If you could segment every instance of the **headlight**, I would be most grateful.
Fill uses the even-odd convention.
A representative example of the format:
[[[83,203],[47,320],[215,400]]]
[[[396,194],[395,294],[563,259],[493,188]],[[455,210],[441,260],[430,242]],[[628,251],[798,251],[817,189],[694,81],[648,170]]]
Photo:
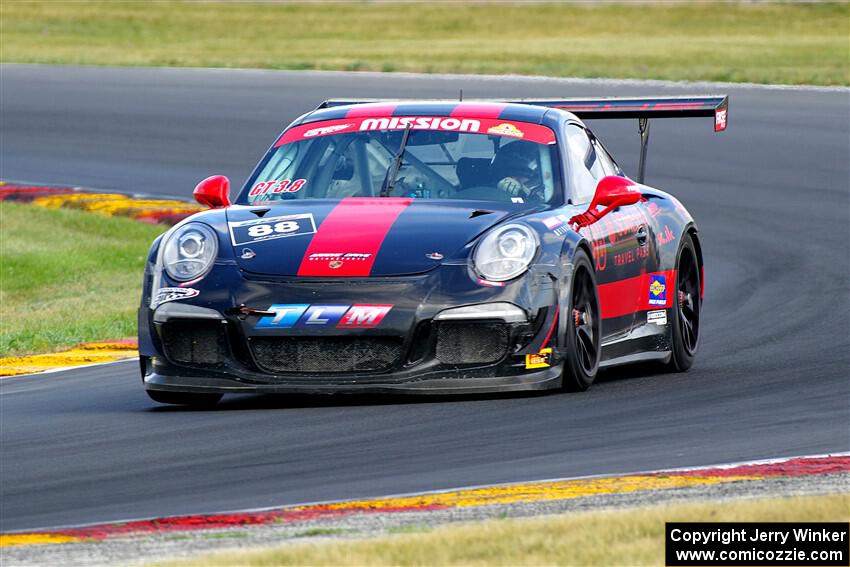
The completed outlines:
[[[475,250],[473,257],[474,266],[477,271],[484,279],[492,281],[505,281],[516,277],[526,271],[536,253],[538,245],[538,239],[534,231],[524,225],[516,224],[508,224],[492,231],[484,237]]]
[[[189,223],[170,233],[164,246],[162,260],[164,268],[170,277],[179,281],[187,281],[199,278],[207,273],[211,267],[217,255],[218,247],[218,238],[212,229],[206,225],[199,223]]]

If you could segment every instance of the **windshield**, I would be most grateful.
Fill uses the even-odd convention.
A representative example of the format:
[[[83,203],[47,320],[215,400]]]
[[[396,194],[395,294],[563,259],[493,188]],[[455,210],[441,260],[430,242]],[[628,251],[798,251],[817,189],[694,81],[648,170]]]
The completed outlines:
[[[450,199],[496,201],[512,203],[559,205],[563,199],[554,133],[548,128],[540,125],[511,121],[446,117],[395,117],[391,118],[355,118],[312,123],[289,129],[262,161],[237,200],[238,204],[254,204],[283,200],[389,196],[423,199]]]

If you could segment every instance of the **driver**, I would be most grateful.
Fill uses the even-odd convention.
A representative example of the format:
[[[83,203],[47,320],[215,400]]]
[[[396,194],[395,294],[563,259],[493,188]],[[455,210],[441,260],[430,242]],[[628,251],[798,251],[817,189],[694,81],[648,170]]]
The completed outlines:
[[[538,201],[543,199],[543,182],[538,160],[538,150],[535,143],[518,140],[501,147],[495,155],[491,166],[494,178],[499,180],[496,186],[512,197],[517,197],[529,200]]]

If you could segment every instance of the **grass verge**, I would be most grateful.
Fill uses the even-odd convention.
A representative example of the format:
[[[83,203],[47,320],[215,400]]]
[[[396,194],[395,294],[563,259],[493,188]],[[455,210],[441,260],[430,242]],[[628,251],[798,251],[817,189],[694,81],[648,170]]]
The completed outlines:
[[[775,521],[848,521],[850,517],[850,494],[840,494],[689,504],[663,505],[634,509],[576,513],[532,519],[494,520],[478,523],[443,526],[424,533],[415,533],[355,541],[296,544],[273,550],[210,555],[194,560],[161,564],[170,567],[208,566],[212,567],[236,565],[248,567],[280,565],[600,565],[664,565],[664,523],[672,521]]]
[[[151,241],[167,228],[122,218],[113,218],[71,209],[49,209],[3,201],[0,205],[0,356],[52,351],[79,343],[136,336],[136,315],[146,254]]]
[[[315,4],[226,2],[52,1],[2,0],[2,61],[71,64],[180,66],[481,73],[512,73],[559,76],[638,78],[834,85],[850,85],[848,54],[849,5],[845,2],[806,4],[727,3],[587,5],[555,4],[389,4],[381,3]]]

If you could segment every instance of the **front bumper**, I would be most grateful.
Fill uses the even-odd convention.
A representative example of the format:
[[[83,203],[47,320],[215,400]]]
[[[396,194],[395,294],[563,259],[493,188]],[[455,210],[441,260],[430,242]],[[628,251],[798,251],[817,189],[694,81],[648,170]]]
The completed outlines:
[[[541,371],[531,372],[520,376],[490,377],[427,377],[409,380],[391,381],[392,379],[364,382],[337,380],[294,381],[290,380],[279,383],[252,383],[233,376],[212,377],[206,376],[164,375],[152,370],[144,376],[145,389],[152,390],[203,393],[328,394],[470,394],[543,390],[561,387],[561,367],[552,367]]]
[[[419,276],[365,281],[269,281],[245,278],[238,286],[216,285],[216,278],[209,278],[209,288],[190,300],[166,303],[151,311],[145,304],[140,312],[140,348],[144,386],[150,390],[208,393],[248,392],[265,393],[480,393],[550,389],[561,385],[562,356],[554,329],[557,295],[553,279],[537,272],[504,287],[490,288],[474,285],[466,273],[456,268]],[[379,325],[369,328],[274,326],[260,324],[260,316],[239,314],[239,305],[263,310],[274,304],[390,304],[394,306]],[[447,308],[504,301],[521,307],[528,315],[526,321],[488,319],[456,321],[434,321],[436,315]],[[384,365],[345,367],[346,358],[335,351],[350,347],[361,353],[373,343],[392,343],[394,349]],[[258,344],[280,342],[287,356],[282,364],[262,357]],[[529,364],[526,356],[536,354],[545,344],[551,348],[546,364]],[[291,360],[307,356],[292,347],[293,343],[309,342],[309,360],[289,366]],[[486,331],[499,340],[495,355],[487,350],[492,341],[480,339]],[[174,338],[192,352],[175,356]],[[195,339],[185,338],[203,327],[207,334]],[[471,353],[460,345],[476,344]],[[323,353],[322,344],[331,345]]]

